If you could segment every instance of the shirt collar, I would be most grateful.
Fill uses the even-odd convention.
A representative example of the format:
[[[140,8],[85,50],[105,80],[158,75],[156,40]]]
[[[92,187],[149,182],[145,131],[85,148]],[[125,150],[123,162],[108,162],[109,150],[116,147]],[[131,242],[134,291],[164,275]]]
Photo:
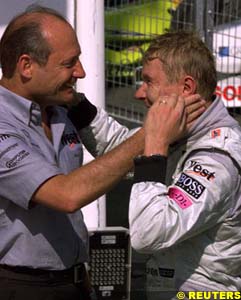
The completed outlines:
[[[41,112],[40,107],[38,104],[18,95],[5,88],[2,86],[0,86],[1,105],[5,106],[15,117],[23,122],[29,126],[32,124],[36,126],[40,126],[42,118],[41,117]]]

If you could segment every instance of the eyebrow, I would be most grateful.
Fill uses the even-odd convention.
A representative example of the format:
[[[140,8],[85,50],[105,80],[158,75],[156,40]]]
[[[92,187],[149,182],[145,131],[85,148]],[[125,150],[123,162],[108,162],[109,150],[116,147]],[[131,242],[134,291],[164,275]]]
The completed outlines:
[[[150,76],[144,73],[143,75],[143,72],[141,76],[143,80],[148,80],[152,79]]]
[[[74,56],[70,58],[66,59],[61,62],[61,65],[63,65],[76,62],[79,58],[79,55],[75,55],[77,56]]]
[[[61,62],[62,65],[67,64],[73,61],[78,60],[81,54],[81,50],[79,50],[77,54],[65,59]]]

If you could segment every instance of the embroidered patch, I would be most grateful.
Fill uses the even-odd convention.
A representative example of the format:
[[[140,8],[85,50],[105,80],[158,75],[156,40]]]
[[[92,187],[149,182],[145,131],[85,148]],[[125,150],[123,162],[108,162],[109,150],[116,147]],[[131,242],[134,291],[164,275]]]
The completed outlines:
[[[209,181],[212,181],[215,177],[215,172],[211,172],[211,171],[205,168],[199,163],[196,161],[193,160],[189,161],[188,169],[185,170],[186,173],[192,173],[198,176],[200,176],[205,178]]]
[[[212,130],[211,133],[211,138],[215,138],[221,136],[221,129],[214,129],[216,130]]]
[[[179,178],[175,185],[181,188],[196,199],[198,199],[202,194],[205,189],[205,188],[200,182],[184,173],[182,173]]]
[[[169,197],[175,201],[178,205],[180,207],[183,209],[187,208],[193,204],[190,198],[186,195],[180,190],[176,188],[170,188],[168,192]]]

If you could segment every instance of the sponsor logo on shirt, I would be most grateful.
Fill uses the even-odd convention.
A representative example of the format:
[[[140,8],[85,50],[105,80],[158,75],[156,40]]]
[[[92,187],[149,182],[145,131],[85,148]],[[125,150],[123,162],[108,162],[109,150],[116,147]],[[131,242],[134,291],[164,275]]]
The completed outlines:
[[[184,173],[182,173],[179,178],[175,185],[181,188],[190,195],[196,199],[197,199],[201,196],[205,189],[205,188],[200,182]]]
[[[18,146],[18,143],[16,143],[12,145],[7,148],[0,153],[0,159],[7,153],[13,149]]]
[[[208,181],[212,181],[215,177],[215,172],[211,172],[211,171],[207,169],[202,167],[203,166],[196,161],[192,160],[191,160],[188,167],[188,170],[185,170],[186,173],[192,173],[199,176],[206,178]]]
[[[61,139],[62,144],[65,145],[69,145],[71,149],[76,144],[80,144],[80,140],[76,132],[73,131],[72,133],[64,134]]]
[[[0,143],[5,140],[11,137],[9,136],[11,135],[6,134],[0,134]]]
[[[10,160],[7,162],[6,163],[6,167],[8,168],[12,168],[14,167],[27,156],[29,155],[29,152],[28,152],[24,150],[21,151]]]
[[[212,130],[211,133],[211,138],[216,138],[220,136],[221,136],[221,129],[214,129],[216,130]]]
[[[183,209],[187,208],[193,204],[190,198],[186,195],[180,190],[177,188],[172,188],[174,187],[170,188],[168,192],[168,196],[175,201],[178,205],[180,207]]]

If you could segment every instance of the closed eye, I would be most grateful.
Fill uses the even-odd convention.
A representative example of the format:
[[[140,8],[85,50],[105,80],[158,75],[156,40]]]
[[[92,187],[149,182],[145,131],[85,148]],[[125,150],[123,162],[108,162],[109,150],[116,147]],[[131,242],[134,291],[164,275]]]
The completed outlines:
[[[141,76],[143,77],[143,82],[147,83],[145,84],[150,84],[152,81],[150,77],[146,75]]]
[[[70,68],[74,67],[79,58],[77,57],[74,58],[68,61],[64,61],[62,64],[64,67],[69,68]]]

